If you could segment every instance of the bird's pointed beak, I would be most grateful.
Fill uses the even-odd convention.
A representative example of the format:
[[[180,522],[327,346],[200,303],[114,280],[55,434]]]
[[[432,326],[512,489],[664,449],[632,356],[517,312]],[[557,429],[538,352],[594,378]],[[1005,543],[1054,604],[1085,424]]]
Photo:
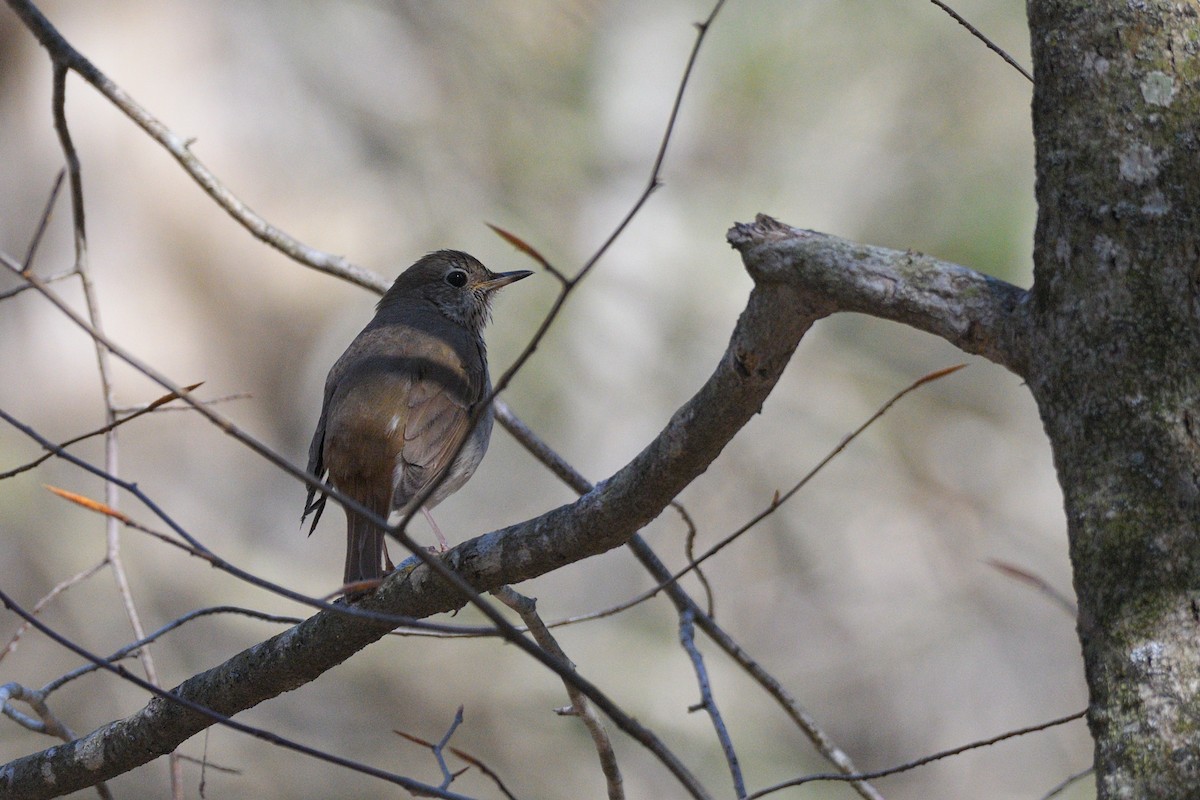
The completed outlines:
[[[495,274],[489,279],[479,284],[479,288],[481,288],[488,292],[492,292],[502,287],[527,277],[534,273],[528,270],[519,270],[508,272]]]

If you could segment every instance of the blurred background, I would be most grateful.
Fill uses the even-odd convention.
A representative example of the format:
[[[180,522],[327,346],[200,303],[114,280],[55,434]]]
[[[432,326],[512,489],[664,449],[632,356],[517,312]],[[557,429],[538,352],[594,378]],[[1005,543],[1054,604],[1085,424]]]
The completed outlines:
[[[252,209],[301,240],[392,277],[425,251],[464,248],[497,270],[532,266],[484,226],[490,221],[518,234],[572,273],[611,232],[644,187],[706,1],[168,3],[128,0],[103,5],[45,1],[40,8],[75,46],[175,132]],[[763,508],[896,392],[929,371],[965,361],[969,367],[906,398],[781,510],[707,565],[720,623],[792,693],[863,769],[875,769],[1082,709],[1087,699],[1072,618],[1058,604],[986,563],[1000,559],[1071,595],[1059,489],[1034,405],[1017,377],[921,332],[843,314],[816,325],[763,410],[683,495],[703,550]],[[1028,286],[1035,210],[1028,82],[929,2],[851,3],[732,0],[715,22],[693,74],[659,190],[571,301],[505,398],[515,411],[592,481],[608,476],[635,455],[713,370],[751,285],[724,231],[758,213],[873,244],[919,250]],[[218,409],[296,464],[303,465],[328,368],[372,313],[373,294],[293,263],[258,242],[218,209],[164,152],[74,75],[68,83],[68,115],[83,164],[92,268],[108,334],[181,384],[203,381],[202,398],[246,393]],[[495,642],[391,638],[299,690],[238,717],[317,747],[430,782],[439,778],[432,758],[391,731],[439,739],[461,703],[466,718],[453,743],[490,765],[520,797],[602,797],[604,784],[582,726],[551,711],[567,702],[559,682],[514,649]],[[316,596],[336,589],[342,570],[343,516],[332,508],[310,539],[299,528],[304,489],[191,412],[161,412],[121,428],[120,471],[222,557],[283,584]],[[661,597],[620,615],[559,631],[579,670],[665,739],[717,796],[731,796],[727,772],[707,717],[686,712],[699,694],[668,602]],[[0,302],[0,407],[57,441],[104,424],[92,343],[33,291]],[[100,480],[56,460],[0,484],[0,583],[26,606],[104,555],[104,521],[49,495],[44,483],[103,498]],[[8,8],[0,13],[0,250],[23,255],[62,159],[51,125],[49,59]],[[887,798],[1037,798],[1090,762],[1092,744],[1081,722],[935,763],[876,783]],[[208,796],[271,798],[393,797],[397,789],[218,727],[181,748],[241,774],[206,773]],[[151,630],[193,609],[225,602],[302,616],[306,609],[245,585],[143,535],[125,531],[121,550],[138,610]],[[475,480],[437,510],[440,527],[457,542],[569,502],[573,496],[499,429]],[[786,717],[703,636],[699,639],[751,789],[826,767]],[[621,549],[521,586],[549,620],[615,605],[652,585],[630,554]],[[163,682],[172,686],[280,629],[240,617],[208,617],[167,636],[154,650]],[[133,638],[109,570],[59,597],[43,618],[94,651],[108,654]],[[494,373],[513,360],[555,297],[556,282],[543,274],[501,295],[488,339]],[[145,694],[113,679],[92,675],[54,695],[52,707],[81,734],[142,707]],[[39,686],[80,662],[32,633],[0,665],[0,680]],[[1023,4],[959,0],[956,9],[1028,65]],[[645,750],[613,730],[629,797],[681,797],[681,789]],[[47,276],[71,266],[69,207],[60,200],[35,268]],[[167,796],[165,760],[112,782],[121,798]],[[685,528],[668,512],[644,533],[668,564],[682,565]],[[121,364],[114,375],[119,404],[146,403],[163,391]],[[0,426],[0,472],[40,455],[18,431]],[[4,720],[0,758],[9,759],[53,744]],[[817,784],[776,797],[852,798],[846,786]],[[474,769],[454,788],[483,798],[499,795]],[[124,511],[161,529],[149,511],[125,497]],[[199,797],[199,767],[185,765],[189,797]],[[72,450],[101,464],[99,441]],[[1092,797],[1087,780],[1061,796]],[[55,284],[75,304],[78,284]],[[419,518],[411,532],[433,541]]]

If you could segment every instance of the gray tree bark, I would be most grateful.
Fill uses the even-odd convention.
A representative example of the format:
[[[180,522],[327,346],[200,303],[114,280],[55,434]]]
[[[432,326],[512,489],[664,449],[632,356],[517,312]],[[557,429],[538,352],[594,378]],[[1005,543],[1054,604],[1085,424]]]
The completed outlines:
[[[1200,6],[1196,3],[1038,0],[1029,3],[1035,82],[1033,107],[1039,214],[1035,242],[1035,283],[1030,297],[1028,381],[1050,439],[1064,497],[1090,700],[1089,724],[1095,741],[1099,797],[1178,798],[1200,796],[1200,300]]]
[[[1035,77],[1033,111],[1039,212],[1034,251],[1035,283],[1028,293],[912,253],[895,253],[779,226],[766,218],[735,230],[733,239],[750,264],[801,283],[813,303],[903,321],[1003,365],[1025,378],[1040,410],[1063,491],[1087,682],[1099,798],[1179,798],[1200,796],[1200,3],[1032,0],[1028,4]]]

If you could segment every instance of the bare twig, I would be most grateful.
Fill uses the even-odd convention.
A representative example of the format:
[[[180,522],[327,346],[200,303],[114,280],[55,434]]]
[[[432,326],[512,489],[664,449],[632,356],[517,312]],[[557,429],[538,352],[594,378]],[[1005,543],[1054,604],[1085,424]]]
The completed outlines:
[[[53,66],[52,114],[55,128],[65,160],[72,212],[75,253],[75,270],[79,276],[90,326],[100,334],[104,331],[97,294],[89,268],[84,200],[81,167],[66,118],[65,106],[67,65],[57,59]],[[119,475],[119,449],[115,426],[117,420],[115,395],[112,381],[110,352],[99,339],[93,339],[108,429],[105,433],[105,470],[112,474]],[[120,528],[117,520],[110,516],[106,520],[106,560],[112,572],[117,591],[134,634],[138,638],[144,637],[145,633],[121,556],[120,543]],[[183,800],[182,772],[179,762],[173,754],[169,757],[173,800]],[[145,646],[138,654],[149,683],[160,685],[151,649]],[[106,503],[115,510],[120,502],[117,488],[110,483],[105,483]],[[38,235],[46,229],[44,223],[38,228]],[[36,243],[30,246],[30,252],[36,251]],[[47,204],[47,215],[51,206]]]
[[[724,5],[725,0],[717,0],[706,19],[696,24],[697,34],[680,81],[665,130],[652,167],[649,180],[644,190],[629,211],[570,282],[572,287],[582,281],[637,215],[652,193],[662,185],[662,169],[690,78],[694,70],[699,53],[709,30]]]
[[[74,269],[60,271],[44,277],[43,281],[48,285],[67,279],[76,277],[76,273]],[[32,285],[26,282],[17,285],[0,293],[0,301],[6,300],[23,292],[34,288]]]
[[[448,747],[449,751],[454,755],[477,769],[492,781],[503,795],[510,800],[518,800],[497,774],[482,761],[458,748]],[[431,750],[438,746],[430,741],[401,730],[393,729],[394,733],[409,741]],[[463,774],[467,767],[452,774],[456,777]]]
[[[253,609],[234,606],[216,606],[194,610],[160,627],[143,638],[122,647],[103,660],[107,663],[112,664],[133,654],[145,645],[190,622],[197,619],[218,614],[232,614],[270,622],[293,625],[303,621],[298,618],[270,614]],[[90,673],[102,669],[101,665],[91,662],[75,669],[45,684],[39,691],[47,696],[71,681]]]
[[[674,575],[672,580],[677,580],[716,554],[771,515],[801,490],[852,442],[883,416],[906,395],[927,384],[943,378],[964,368],[966,364],[960,364],[926,374],[895,394],[852,432],[848,434],[786,492],[782,494],[776,493],[769,505],[737,529],[720,540],[697,558],[691,559],[689,565]]]
[[[1074,783],[1087,777],[1095,772],[1094,766],[1090,766],[1068,777],[1054,787],[1049,790],[1047,794],[1043,795],[1039,800],[1051,800],[1062,793]]]
[[[176,691],[170,693],[90,652],[43,623],[0,590],[0,603],[24,619],[53,641],[107,671],[161,698],[227,727],[285,748],[402,786],[412,791],[452,800],[468,800],[463,796],[364,764],[304,745],[274,733],[242,723],[183,697]],[[4,787],[0,785],[0,794]]]
[[[176,392],[172,392],[160,397],[148,404],[99,428],[77,436],[58,444],[57,448],[62,449],[95,436],[108,433],[117,427],[131,421],[144,414],[151,412],[180,397]],[[37,467],[55,454],[54,450],[48,450],[44,455],[28,463],[4,472],[0,473],[0,480],[6,479]],[[202,385],[202,381],[183,388],[183,392],[190,392]]]
[[[1051,585],[1044,579],[1032,572],[1011,563],[996,559],[987,559],[985,563],[991,566],[1003,575],[1026,584],[1036,589],[1051,599],[1058,605],[1073,619],[1077,616],[1078,610],[1076,605],[1071,599]]]
[[[680,613],[679,638],[693,665],[700,691],[700,701],[688,711],[704,710],[708,713],[713,725],[732,778],[736,798],[744,798],[746,794],[745,783],[737,754],[727,728],[718,708],[711,687],[703,657],[695,643],[695,613],[688,608]]]
[[[1011,56],[970,23],[957,12],[941,0],[931,0],[931,2],[943,10],[962,26],[1015,69],[1029,81],[1033,83],[1033,76]]]
[[[670,572],[640,535],[634,535],[628,543],[631,550],[675,605],[679,612],[691,611],[698,626],[757,682],[761,685],[799,727],[823,756],[845,774],[852,774],[858,771],[850,758],[800,705],[775,678],[771,675],[710,617],[705,613],[671,576]],[[496,406],[496,420],[524,447],[566,484],[581,495],[593,490],[592,484],[537,435],[501,401]],[[866,800],[882,800],[882,796],[867,782],[856,782],[851,785]]]
[[[341,256],[332,255],[306,245],[269,223],[251,209],[227,188],[189,149],[190,141],[174,133],[138,103],[70,44],[29,0],[7,0],[8,4],[47,50],[58,69],[71,69],[96,89],[155,141],[168,151],[209,197],[255,237],[300,263],[378,292],[386,289],[386,282],[377,274],[358,266]]]
[[[686,509],[681,503],[673,502],[672,505],[680,515],[687,530],[685,541],[685,552],[687,560],[702,588],[705,594],[706,615],[715,618],[715,596],[711,586],[704,572],[695,558],[695,547],[698,534],[698,527]]]
[[[25,271],[32,270],[37,251],[44,236],[52,211],[65,176],[65,169],[59,171],[54,181],[41,215],[32,236],[24,258],[22,262]],[[64,274],[69,275],[74,274],[74,270]]]
[[[179,758],[183,761],[199,765],[204,769],[211,769],[222,773],[234,775],[239,775],[243,774],[242,770],[235,768],[223,766],[210,761],[206,758],[200,759],[180,753]]]
[[[472,766],[476,767],[479,771],[493,781],[499,791],[509,800],[519,800],[516,796],[504,783],[500,776],[485,763],[457,748],[451,747],[451,752],[457,757],[465,761]]]
[[[664,590],[681,614],[685,610],[692,611],[696,624],[770,695],[822,755],[843,774],[850,775],[856,773],[857,769],[852,759],[782,685],[753,658],[714,620],[706,615],[676,582],[666,581],[671,573],[641,538],[636,538],[629,543],[635,555],[656,580],[664,583]],[[883,800],[882,795],[867,781],[853,781],[852,788],[866,800]]]
[[[688,554],[688,565],[675,573],[669,578],[616,607],[615,610],[624,610],[651,598],[669,584],[673,584],[746,533],[775,512],[802,489],[851,443],[875,422],[883,416],[903,397],[922,386],[951,374],[967,366],[962,364],[938,370],[921,377],[894,395],[854,431],[848,434],[793,486],[783,494],[776,492],[768,506],[745,523],[723,538],[698,557]],[[615,611],[609,608],[598,616],[605,616]],[[580,617],[569,621],[576,622],[591,617]]]
[[[88,579],[107,565],[106,561],[101,561],[58,583],[45,595],[35,603],[31,612],[36,615],[60,594],[74,585]],[[16,649],[21,638],[30,626],[27,622],[21,624],[0,653],[0,661]]]
[[[457,709],[455,716],[443,737],[431,748],[436,760],[443,775],[443,781],[439,787],[445,789],[450,786],[456,776],[449,768],[446,762],[444,753],[447,746],[454,733],[463,722],[463,706],[460,705]]]
[[[587,698],[568,682],[563,682],[572,704],[569,713],[580,718],[592,739],[598,755],[606,783],[609,800],[621,800],[625,797],[623,780],[610,739],[601,719]],[[493,595],[519,614],[532,635],[545,650],[553,654],[570,668],[575,667],[541,619],[536,610],[536,599],[522,595],[507,585],[493,591]]]
[[[1042,723],[1006,732],[990,738],[973,742],[916,759],[894,767],[849,776],[835,773],[823,773],[804,776],[772,785],[747,796],[746,800],[755,800],[784,789],[820,781],[872,780],[908,771],[942,759],[957,755],[971,750],[990,746],[1002,741],[1040,731],[1084,718],[1087,713],[1086,709],[1079,712]]]

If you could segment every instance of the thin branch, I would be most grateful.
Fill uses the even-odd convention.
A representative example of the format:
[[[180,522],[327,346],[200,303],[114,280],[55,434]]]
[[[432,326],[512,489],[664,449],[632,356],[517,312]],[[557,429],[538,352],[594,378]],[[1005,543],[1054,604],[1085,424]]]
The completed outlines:
[[[677,502],[672,504],[681,517],[687,530],[685,541],[685,552],[689,567],[701,585],[705,595],[705,608],[707,616],[715,618],[715,595],[705,573],[701,568],[695,556],[695,548],[699,529],[683,505]]]
[[[499,791],[509,800],[517,800],[516,796],[510,791],[498,774],[479,759],[456,747],[448,747],[449,751],[454,755],[477,769],[484,775],[493,781]],[[393,729],[393,733],[411,742],[431,750],[438,746],[433,743],[405,731]],[[467,768],[454,773],[456,777],[464,773]]]
[[[825,781],[843,782],[850,780],[872,780],[904,772],[975,749],[987,747],[1006,740],[1041,731],[1084,718],[1088,714],[1086,710],[1035,725],[1009,731],[987,739],[977,741],[939,752],[890,768],[848,776],[843,774],[827,773],[808,775],[779,783],[750,794],[745,800],[755,800],[781,790],[814,782]]]
[[[1095,766],[1090,766],[1068,777],[1054,787],[1050,789],[1048,793],[1042,796],[1039,800],[1052,800],[1063,792],[1076,782],[1087,777],[1095,772]]]
[[[895,394],[852,432],[848,434],[786,492],[781,495],[777,492],[767,507],[738,528],[720,540],[698,557],[689,557],[689,564],[672,577],[672,581],[676,581],[709,559],[774,513],[800,491],[851,443],[882,417],[897,403],[908,394],[927,384],[945,377],[965,367],[965,363],[927,373]],[[650,592],[656,592],[659,587],[654,587]]]
[[[49,592],[36,602],[32,609],[32,613],[36,615],[60,594],[76,584],[86,580],[101,570],[107,565],[106,561],[102,560],[97,563],[62,581],[55,585]],[[26,623],[22,623],[17,629],[0,653],[0,661],[16,649],[21,639],[30,626]]]
[[[148,404],[99,428],[76,436],[57,445],[55,449],[48,449],[46,453],[30,462],[4,472],[0,473],[0,481],[9,478],[35,468],[55,455],[56,451],[98,435],[105,434],[119,426],[125,424],[174,400],[179,399],[180,395],[173,392],[160,397]],[[199,382],[183,388],[183,392],[191,392],[203,384]]]
[[[726,0],[717,0],[706,19],[696,24],[697,34],[682,76],[663,136],[655,158],[647,185],[632,207],[571,281],[571,288],[579,284],[590,272],[595,265],[621,235],[637,215],[652,193],[662,185],[661,173],[689,81],[692,74],[700,51],[708,32]]]
[[[333,275],[377,292],[382,292],[388,284],[379,275],[354,264],[344,257],[332,255],[308,246],[267,222],[232,193],[189,149],[191,141],[174,133],[138,103],[70,44],[29,0],[7,0],[8,4],[47,50],[56,65],[74,71],[95,88],[155,141],[168,151],[210,198],[255,237],[305,266]]]
[[[593,706],[586,697],[568,682],[563,683],[572,704],[569,713],[580,718],[592,739],[606,780],[608,800],[621,800],[625,797],[623,780],[609,735]],[[493,595],[519,614],[532,635],[542,648],[555,655],[573,670],[574,666],[536,611],[536,599],[520,594],[507,585],[493,591]]]
[[[67,279],[76,277],[75,269],[71,269],[57,272],[43,278],[44,283],[48,285]],[[34,288],[32,285],[26,282],[17,285],[0,293],[0,301],[6,300],[23,292]],[[5,253],[5,258],[16,264],[15,259]]]
[[[683,591],[676,582],[668,582],[663,589],[681,614],[687,609],[693,613],[696,625],[766,691],[801,730],[820,754],[845,775],[855,774],[858,770],[850,757],[783,686],[754,659],[720,626],[697,606],[692,598]],[[635,555],[656,580],[663,582],[672,574],[640,537],[632,540],[630,546]],[[882,796],[868,781],[852,781],[852,788],[866,800],[883,800]]]
[[[1021,582],[1036,589],[1051,599],[1073,619],[1077,618],[1078,610],[1076,603],[1054,587],[1047,581],[1034,573],[1011,563],[995,559],[987,559],[985,563],[992,567],[1005,576]]]
[[[446,790],[457,776],[451,771],[446,763],[444,752],[454,733],[463,722],[463,706],[460,705],[457,709],[455,716],[443,737],[431,748],[436,760],[443,775],[443,780],[439,787]]]
[[[0,603],[27,621],[54,642],[102,668],[168,702],[152,702],[148,707],[165,716],[185,710],[208,720],[285,748],[402,786],[410,790],[452,800],[470,800],[463,796],[298,743],[283,736],[236,721],[214,709],[190,699],[183,690],[186,683],[169,692],[93,654],[40,621],[0,589]],[[7,764],[0,773],[0,798],[14,797],[13,790],[20,784],[22,800],[56,796],[76,788],[69,783],[70,776],[60,772],[47,773],[52,780],[31,791],[32,784],[16,775],[18,763],[27,761],[31,756]],[[103,745],[103,737],[109,728],[129,720],[111,724],[75,741],[74,749],[87,753]],[[87,765],[81,764],[79,768],[107,776],[109,764],[96,767],[95,759],[85,758]],[[94,785],[98,776],[94,774],[83,786]],[[104,762],[111,756],[110,749],[101,750],[105,755]],[[169,753],[174,747],[170,746],[155,755]],[[152,747],[162,748],[165,743],[153,742]]]
[[[676,583],[692,571],[698,571],[700,565],[714,556],[775,512],[802,489],[851,443],[875,422],[887,413],[900,399],[924,385],[962,369],[966,365],[956,365],[926,374],[895,394],[856,429],[847,435],[795,484],[784,494],[776,493],[766,508],[713,545],[697,558],[691,550],[692,528],[688,535],[687,565],[663,581],[617,606],[566,620],[555,624],[572,624],[594,618],[604,617],[635,606],[653,597],[667,585]],[[712,600],[710,595],[708,616],[712,616]],[[707,589],[707,581],[701,580]]]
[[[72,214],[75,251],[75,270],[79,276],[90,327],[100,334],[104,332],[97,293],[89,268],[84,200],[81,165],[71,137],[65,109],[67,66],[57,59],[53,66],[52,114],[54,127],[65,159]],[[109,351],[100,340],[94,338],[93,343],[105,409],[105,423],[111,427],[104,435],[105,470],[114,475],[118,474],[119,446],[115,430],[116,406]],[[121,556],[120,543],[120,528],[116,519],[106,518],[106,561],[111,569],[116,587],[130,625],[136,637],[144,637],[145,633]],[[173,800],[183,800],[182,772],[177,758],[172,754],[169,758]],[[139,651],[139,659],[150,683],[160,685],[151,648],[146,647]],[[105,483],[106,503],[116,510],[120,497],[114,484]]]
[[[270,614],[257,610],[234,606],[216,606],[194,610],[171,621],[142,638],[119,649],[103,660],[107,663],[112,664],[129,656],[145,645],[194,620],[218,614],[231,614],[271,622],[293,625],[303,621],[299,618]],[[48,696],[64,685],[82,676],[103,669],[101,665],[91,662],[75,669],[45,684],[39,691]]]
[[[973,36],[979,40],[1027,79],[1031,83],[1033,83],[1033,76],[1011,56],[970,23],[957,12],[941,0],[931,0],[931,2],[943,10],[962,26],[968,30]]]
[[[498,774],[482,761],[472,756],[457,748],[450,748],[452,753],[457,757],[465,761],[472,766],[476,767],[480,772],[493,781],[499,791],[509,800],[519,800],[516,796],[505,784]]]
[[[225,774],[238,775],[243,774],[242,770],[217,764],[206,759],[200,759],[180,753],[179,756],[180,760],[186,762],[201,766],[202,770],[207,769],[211,769]]]
[[[43,239],[56,201],[65,177],[65,169],[58,172],[34,232],[22,263],[25,271],[32,270],[37,251]],[[73,270],[67,274],[75,274]]]
[[[826,759],[846,775],[858,772],[852,760],[786,690],[780,682],[771,675],[710,617],[705,613],[672,577],[670,572],[640,535],[630,537],[629,547],[681,613],[689,611],[693,614],[696,624],[768,693],[803,732]],[[585,496],[594,490],[593,485],[516,416],[506,404],[499,402],[496,407],[496,420],[528,451],[576,492]],[[856,782],[851,785],[865,800],[883,800],[882,796],[867,782]]]
[[[680,615],[679,638],[693,665],[700,691],[700,702],[688,710],[693,711],[702,709],[707,712],[713,725],[732,778],[736,798],[744,798],[746,794],[745,783],[738,757],[731,738],[716,703],[702,655],[695,643],[695,614],[690,610],[684,610]]]

